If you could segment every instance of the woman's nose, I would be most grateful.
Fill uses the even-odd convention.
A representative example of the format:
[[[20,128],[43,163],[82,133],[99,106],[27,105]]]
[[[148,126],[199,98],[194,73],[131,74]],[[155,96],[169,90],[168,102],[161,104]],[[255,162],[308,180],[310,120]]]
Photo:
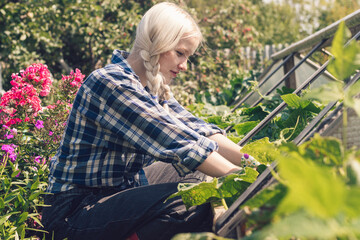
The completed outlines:
[[[183,61],[178,65],[178,67],[180,71],[186,71],[187,69],[187,59]]]

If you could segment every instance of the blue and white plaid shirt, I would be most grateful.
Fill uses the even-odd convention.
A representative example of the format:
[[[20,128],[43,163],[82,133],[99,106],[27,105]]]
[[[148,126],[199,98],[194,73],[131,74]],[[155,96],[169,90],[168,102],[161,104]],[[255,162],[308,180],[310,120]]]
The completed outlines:
[[[112,59],[112,63],[91,73],[80,88],[73,104],[61,144],[56,154],[50,162],[50,170],[48,191],[53,193],[68,190],[77,186],[84,187],[116,187],[120,189],[124,189],[146,184],[142,168],[156,160],[172,163],[179,175],[183,176],[197,168],[208,156],[213,151],[217,151],[218,147],[217,143],[205,137],[218,133],[225,133],[221,129],[194,116],[186,110],[173,98],[168,102],[170,113],[166,112],[162,107],[141,84],[139,79],[125,59],[128,54],[115,49]]]

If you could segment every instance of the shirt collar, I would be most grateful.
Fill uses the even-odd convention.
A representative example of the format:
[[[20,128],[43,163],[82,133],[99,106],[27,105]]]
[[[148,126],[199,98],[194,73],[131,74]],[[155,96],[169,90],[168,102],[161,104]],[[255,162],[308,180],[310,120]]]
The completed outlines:
[[[116,49],[116,50],[113,51],[113,54],[111,59],[111,63],[114,64],[118,64],[126,71],[128,71],[132,73],[139,82],[140,82],[140,80],[129,64],[126,60],[130,53],[125,51]],[[150,93],[149,87],[145,86],[145,90],[149,93]]]
[[[116,49],[116,50],[113,51],[113,54],[111,59],[111,63],[113,64],[117,64],[121,66],[125,71],[129,71],[130,72],[139,80],[139,78],[138,77],[129,64],[126,60],[130,53],[125,51]]]

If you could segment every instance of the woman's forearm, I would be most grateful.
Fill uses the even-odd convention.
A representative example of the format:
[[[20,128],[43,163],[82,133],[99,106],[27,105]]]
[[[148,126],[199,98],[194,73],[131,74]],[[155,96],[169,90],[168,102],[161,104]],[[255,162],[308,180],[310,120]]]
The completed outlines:
[[[219,148],[218,153],[232,163],[238,166],[242,165],[241,164],[241,159],[243,155],[241,151],[241,147],[233,142],[225,136],[221,134],[215,134],[213,135],[208,137],[208,138],[217,142],[219,146]]]
[[[240,168],[229,161],[222,156],[217,152],[212,152],[208,157],[197,169],[198,170],[203,173],[209,176],[216,177],[224,176],[224,175],[237,171],[242,169]]]

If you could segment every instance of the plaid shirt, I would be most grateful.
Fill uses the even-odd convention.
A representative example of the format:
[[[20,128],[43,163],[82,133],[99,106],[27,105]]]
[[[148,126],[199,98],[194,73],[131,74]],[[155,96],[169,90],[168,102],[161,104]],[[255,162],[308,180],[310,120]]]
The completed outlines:
[[[91,73],[80,88],[74,101],[60,147],[50,163],[50,170],[48,191],[54,193],[71,189],[77,186],[84,187],[115,187],[122,189],[143,185],[147,182],[142,168],[156,160],[172,163],[179,175],[183,176],[197,168],[208,156],[212,152],[218,149],[217,143],[206,137],[223,131],[214,125],[208,124],[197,118],[187,111],[173,98],[168,101],[170,113],[165,111],[155,98],[141,84],[139,79],[125,59],[128,54],[115,49],[112,59],[112,63]]]

